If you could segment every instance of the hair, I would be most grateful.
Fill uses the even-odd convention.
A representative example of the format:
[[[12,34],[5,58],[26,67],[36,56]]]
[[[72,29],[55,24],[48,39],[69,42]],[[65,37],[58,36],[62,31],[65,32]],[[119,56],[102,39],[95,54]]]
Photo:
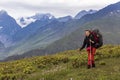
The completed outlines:
[[[91,34],[91,30],[84,30],[90,32]]]

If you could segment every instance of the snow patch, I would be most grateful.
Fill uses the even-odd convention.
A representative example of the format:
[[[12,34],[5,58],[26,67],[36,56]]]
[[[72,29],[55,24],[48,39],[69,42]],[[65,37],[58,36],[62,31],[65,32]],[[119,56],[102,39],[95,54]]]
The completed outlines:
[[[0,26],[0,30],[4,27]]]
[[[117,10],[117,12],[120,12],[120,10]]]
[[[24,19],[23,17],[16,20],[16,22],[23,28],[27,26],[33,22],[37,21],[35,20],[37,19],[29,18],[25,17]]]
[[[49,13],[43,14],[37,13],[33,16],[29,17],[22,17],[17,19],[16,21],[22,28],[27,26],[33,22],[35,22],[37,20],[50,20],[56,18],[54,16]]]

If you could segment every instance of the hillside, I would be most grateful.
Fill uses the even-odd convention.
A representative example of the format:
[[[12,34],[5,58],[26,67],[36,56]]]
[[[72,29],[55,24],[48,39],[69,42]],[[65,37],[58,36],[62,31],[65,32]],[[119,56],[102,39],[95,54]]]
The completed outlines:
[[[120,41],[120,35],[119,37],[120,33],[120,29],[119,24],[120,26],[119,20],[120,22],[120,16],[118,12],[117,14],[113,14],[102,18],[98,20],[92,21],[87,23],[75,31],[70,34],[71,35],[66,36],[63,38],[54,42],[55,43],[48,45],[50,46],[47,46],[45,50],[47,51],[45,52],[54,53],[61,51],[73,49],[80,47],[83,41],[84,37],[84,30],[89,29],[99,29],[102,35],[103,35],[103,39],[105,40],[103,40],[105,44],[120,44],[119,39]]]
[[[60,39],[67,35],[68,35],[72,32],[76,30],[81,23],[79,23],[79,20],[72,20],[65,22],[60,22],[56,20],[52,21],[51,23],[41,27],[42,28],[38,28],[36,32],[30,36],[28,37],[20,43],[14,46],[10,47],[10,51],[8,47],[6,54],[8,54],[7,57],[12,55],[21,54],[22,54],[28,51],[35,49],[42,49],[44,48],[55,41]],[[26,33],[24,34],[23,32],[23,37]],[[32,32],[31,30],[33,29],[29,30]],[[77,26],[74,26],[75,25]],[[27,32],[28,34],[28,31]]]
[[[120,78],[120,60],[120,46],[106,45],[108,46],[104,46],[98,50],[95,57],[96,63],[96,68],[92,69],[86,69],[87,59],[87,55],[85,51],[80,52],[76,50],[72,50],[66,51],[52,55],[40,56],[30,58],[26,58],[21,60],[5,62],[1,62],[0,65],[0,80],[119,80]]]
[[[44,49],[37,49],[31,50],[19,56],[19,57],[19,59],[24,57],[28,57],[40,55],[45,55],[45,53],[50,54],[51,54],[63,51],[75,49],[81,47],[84,37],[84,30],[89,29],[96,29],[96,28],[100,30],[100,31],[103,36],[104,45],[105,44],[120,44],[120,35],[119,37],[120,33],[120,27],[119,29],[120,22],[119,24],[120,18],[120,13],[116,12],[112,13],[114,14],[110,14],[97,20],[92,21],[85,24],[70,34],[66,36],[61,39],[60,39],[49,45]],[[13,56],[8,57],[7,59],[9,60],[13,59],[17,59],[18,57],[18,56],[13,55]]]

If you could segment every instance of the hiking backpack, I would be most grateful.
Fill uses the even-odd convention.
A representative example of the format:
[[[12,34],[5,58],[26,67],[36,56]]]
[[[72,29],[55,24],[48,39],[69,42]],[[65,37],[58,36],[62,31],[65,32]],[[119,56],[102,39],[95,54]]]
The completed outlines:
[[[98,29],[94,29],[93,31],[92,29],[92,35],[93,35],[96,42],[95,47],[95,48],[99,49],[98,48],[102,47],[103,43],[103,39],[102,35],[99,31]]]

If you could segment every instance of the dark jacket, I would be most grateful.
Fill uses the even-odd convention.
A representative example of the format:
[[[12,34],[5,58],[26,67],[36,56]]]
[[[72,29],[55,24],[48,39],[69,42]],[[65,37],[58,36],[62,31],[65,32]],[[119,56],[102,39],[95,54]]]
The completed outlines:
[[[94,47],[95,47],[96,42],[94,37],[91,33],[87,38],[87,35],[84,39],[82,47],[79,49],[81,50],[86,47],[86,48],[91,46]],[[91,39],[92,42],[90,42]]]

